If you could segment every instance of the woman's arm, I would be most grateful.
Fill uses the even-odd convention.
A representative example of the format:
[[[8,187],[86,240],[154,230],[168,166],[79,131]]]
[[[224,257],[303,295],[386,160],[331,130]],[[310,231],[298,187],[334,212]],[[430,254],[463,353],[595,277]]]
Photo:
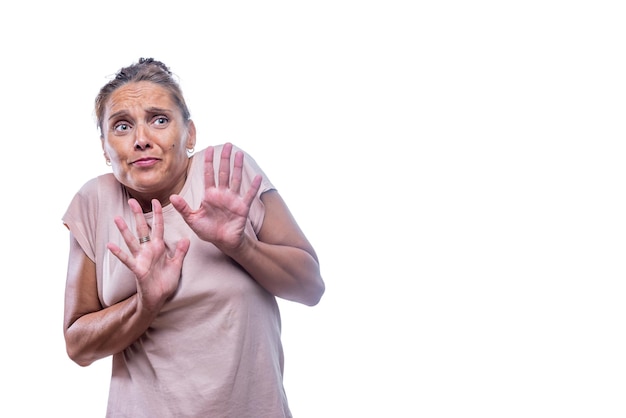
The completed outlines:
[[[246,223],[253,200],[260,188],[262,179],[260,174],[254,177],[247,191],[241,191],[244,154],[241,150],[235,153],[231,178],[231,157],[233,148],[232,144],[226,143],[223,148],[219,158],[219,168],[216,176],[214,149],[209,146],[205,152],[204,179],[205,193],[200,207],[193,210],[181,196],[177,195],[170,196],[171,203],[199,238],[212,243],[225,254],[237,261],[260,285],[276,296],[312,306],[318,303],[324,291],[324,284],[320,274],[319,264],[314,250],[298,226],[283,200],[276,191],[268,191],[260,195],[265,208],[265,217],[259,233],[255,236],[246,232]]]
[[[123,301],[103,309],[99,301],[97,287],[96,266],[86,255],[75,238],[71,237],[70,251],[65,300],[64,336],[69,357],[80,365],[86,366],[98,359],[120,352],[139,338],[150,325],[166,301],[178,287],[183,260],[190,246],[189,239],[180,239],[172,255],[167,254],[163,238],[164,227],[161,204],[156,199],[152,201],[154,217],[151,231],[146,222],[139,204],[135,199],[129,199],[129,205],[135,216],[137,227],[137,235],[143,237],[148,236],[150,240],[140,243],[122,218],[116,218],[115,223],[123,237],[128,249],[128,254],[112,242],[106,246],[136,277],[137,293]]]
[[[265,217],[257,238],[246,234],[242,244],[235,249],[222,248],[224,252],[236,261],[262,286],[271,293],[279,297],[312,306],[317,304],[325,291],[325,286],[320,273],[319,263],[315,251],[297,224],[284,201],[277,191],[271,190],[261,195],[261,199],[265,206]]]
[[[104,309],[99,302],[96,281],[96,266],[86,255],[74,237],[71,233],[69,261],[65,294],[64,334],[68,356],[79,365],[86,366],[97,360],[122,351],[136,340],[148,327],[158,312],[139,309],[137,293],[123,301]]]

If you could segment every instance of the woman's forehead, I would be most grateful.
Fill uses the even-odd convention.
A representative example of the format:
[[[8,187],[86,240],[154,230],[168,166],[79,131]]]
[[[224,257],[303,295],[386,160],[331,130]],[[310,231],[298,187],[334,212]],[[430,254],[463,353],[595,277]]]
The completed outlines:
[[[118,88],[111,94],[107,104],[108,113],[113,113],[126,108],[139,106],[143,108],[148,107],[154,107],[168,109],[174,109],[175,107],[172,99],[167,89],[155,83],[147,81],[140,81],[126,84]]]

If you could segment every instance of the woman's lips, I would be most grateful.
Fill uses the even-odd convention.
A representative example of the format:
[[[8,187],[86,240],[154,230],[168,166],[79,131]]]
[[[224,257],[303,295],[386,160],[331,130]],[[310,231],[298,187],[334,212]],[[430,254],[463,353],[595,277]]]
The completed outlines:
[[[150,167],[154,165],[160,161],[159,159],[155,158],[140,158],[142,159],[135,160],[132,164],[135,166],[145,168]]]

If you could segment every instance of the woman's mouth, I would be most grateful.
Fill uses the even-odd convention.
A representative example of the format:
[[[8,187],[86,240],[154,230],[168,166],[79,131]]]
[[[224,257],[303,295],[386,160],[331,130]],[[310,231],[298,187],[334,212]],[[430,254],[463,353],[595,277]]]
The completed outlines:
[[[154,165],[160,161],[159,159],[151,157],[145,157],[136,160],[132,162],[132,165],[137,167],[146,168],[150,167]]]

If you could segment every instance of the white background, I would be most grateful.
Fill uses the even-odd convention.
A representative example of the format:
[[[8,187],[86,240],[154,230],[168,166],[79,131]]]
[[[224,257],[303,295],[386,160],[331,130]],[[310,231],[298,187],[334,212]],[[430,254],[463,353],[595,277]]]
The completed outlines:
[[[108,358],[83,369],[67,359],[62,336],[63,295],[69,236],[60,219],[74,193],[89,178],[107,171],[93,117],[93,98],[113,73],[143,56],[162,60],[178,75],[198,130],[199,147],[230,141],[250,152],[276,185],[319,254],[328,292],[314,309],[282,301],[286,388],[295,418],[374,417],[626,417],[625,268],[624,119],[626,104],[626,16],[618,1],[316,1],[139,1],[77,2],[63,1],[9,2],[0,15],[0,94],[2,161],[0,165],[2,238],[1,321],[3,356],[0,417],[54,416],[87,418],[104,416],[110,367]]]

